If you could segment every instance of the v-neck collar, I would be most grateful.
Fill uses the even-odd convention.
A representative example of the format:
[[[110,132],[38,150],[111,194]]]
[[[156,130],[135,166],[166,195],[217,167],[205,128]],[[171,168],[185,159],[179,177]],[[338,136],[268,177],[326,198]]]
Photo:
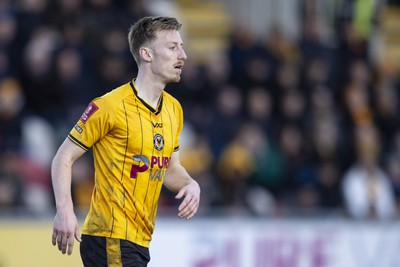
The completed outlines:
[[[162,108],[163,102],[163,92],[161,95],[157,105],[157,108],[155,109],[139,96],[137,91],[136,86],[133,82],[134,81],[130,81],[130,85],[135,95],[141,102],[147,108],[153,113],[157,115],[158,114],[160,113]]]

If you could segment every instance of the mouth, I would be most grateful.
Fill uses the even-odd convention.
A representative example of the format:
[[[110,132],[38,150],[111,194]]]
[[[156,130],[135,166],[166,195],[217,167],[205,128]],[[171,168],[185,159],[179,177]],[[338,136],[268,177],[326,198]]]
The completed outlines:
[[[183,72],[182,71],[184,65],[182,64],[178,64],[173,67],[177,70],[179,70],[179,72]]]

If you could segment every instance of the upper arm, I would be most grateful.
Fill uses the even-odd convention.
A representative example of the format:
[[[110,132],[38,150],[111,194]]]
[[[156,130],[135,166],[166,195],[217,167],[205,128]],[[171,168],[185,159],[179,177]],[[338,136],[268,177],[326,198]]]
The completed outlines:
[[[170,159],[168,163],[168,167],[167,171],[170,170],[172,170],[178,166],[182,165],[180,163],[179,149],[178,151],[173,152]]]
[[[77,145],[68,138],[66,138],[59,148],[54,158],[53,163],[59,161],[67,164],[71,164],[85,153],[86,151],[79,146]]]

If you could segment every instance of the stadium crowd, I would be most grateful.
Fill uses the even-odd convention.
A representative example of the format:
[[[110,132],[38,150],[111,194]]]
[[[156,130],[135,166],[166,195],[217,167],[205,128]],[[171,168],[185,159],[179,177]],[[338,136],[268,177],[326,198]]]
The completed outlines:
[[[389,67],[385,68],[371,59],[369,34],[374,27],[379,27],[379,17],[372,21],[365,33],[356,28],[351,14],[339,11],[333,25],[322,25],[312,1],[306,1],[299,12],[302,18],[301,32],[298,39],[287,38],[278,27],[260,38],[244,25],[237,25],[232,32],[226,50],[210,56],[203,65],[189,60],[185,64],[181,82],[165,89],[181,101],[185,114],[185,125],[181,140],[181,162],[202,186],[202,213],[210,216],[223,211],[226,215],[281,216],[349,216],[355,218],[369,218],[390,219],[398,217],[400,205],[400,124],[399,95],[400,83],[398,73]],[[53,212],[54,202],[51,187],[50,166],[55,150],[78,119],[90,100],[133,78],[136,71],[126,38],[127,28],[139,17],[152,14],[143,1],[112,0],[0,0],[0,214],[41,216]],[[76,205],[84,212],[88,207],[93,179],[92,156],[88,153],[74,165],[73,182],[73,196]],[[160,201],[160,212],[176,206],[172,195],[165,190]]]

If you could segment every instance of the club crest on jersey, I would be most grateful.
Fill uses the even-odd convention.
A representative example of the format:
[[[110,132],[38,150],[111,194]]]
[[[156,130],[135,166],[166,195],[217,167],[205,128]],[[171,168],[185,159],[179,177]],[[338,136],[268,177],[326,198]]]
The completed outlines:
[[[90,102],[90,103],[84,112],[81,116],[80,120],[85,124],[90,117],[99,109],[93,102]]]
[[[156,134],[154,137],[154,147],[159,151],[163,149],[164,145],[164,140],[162,135],[160,134]]]

